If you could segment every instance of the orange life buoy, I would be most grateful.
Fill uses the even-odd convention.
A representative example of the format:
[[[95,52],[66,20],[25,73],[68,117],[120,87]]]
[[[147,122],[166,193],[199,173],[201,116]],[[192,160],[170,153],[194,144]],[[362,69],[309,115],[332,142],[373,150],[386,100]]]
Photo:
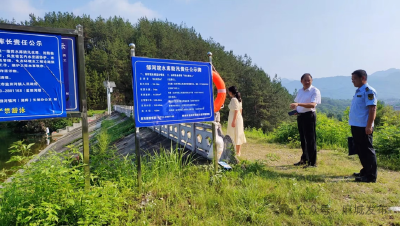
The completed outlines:
[[[218,112],[221,108],[225,101],[226,95],[226,89],[224,81],[223,81],[218,72],[214,71],[212,73],[213,78],[212,76],[213,81],[217,88],[218,92],[216,99],[214,101],[214,112]]]

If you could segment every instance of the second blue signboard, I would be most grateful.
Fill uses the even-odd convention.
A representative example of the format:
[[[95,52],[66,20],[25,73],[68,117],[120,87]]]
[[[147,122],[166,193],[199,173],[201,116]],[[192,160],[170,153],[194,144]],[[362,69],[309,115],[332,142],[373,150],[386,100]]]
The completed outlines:
[[[62,37],[62,43],[61,50],[62,48],[63,70],[65,86],[66,108],[67,112],[72,111],[79,111],[79,104],[78,83],[76,57],[75,37]]]

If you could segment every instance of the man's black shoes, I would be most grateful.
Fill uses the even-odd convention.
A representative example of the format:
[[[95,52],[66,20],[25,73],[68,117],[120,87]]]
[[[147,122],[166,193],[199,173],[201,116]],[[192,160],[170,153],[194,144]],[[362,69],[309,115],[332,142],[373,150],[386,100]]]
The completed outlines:
[[[318,166],[314,165],[307,165],[302,168],[316,168]]]
[[[357,182],[370,183],[375,183],[376,181],[376,179],[370,179],[367,177],[364,176],[360,177],[356,177],[355,181]]]
[[[300,162],[293,164],[296,166],[306,165],[307,163],[304,161],[300,161]]]
[[[361,177],[364,176],[360,173],[353,173],[353,176],[356,177]]]

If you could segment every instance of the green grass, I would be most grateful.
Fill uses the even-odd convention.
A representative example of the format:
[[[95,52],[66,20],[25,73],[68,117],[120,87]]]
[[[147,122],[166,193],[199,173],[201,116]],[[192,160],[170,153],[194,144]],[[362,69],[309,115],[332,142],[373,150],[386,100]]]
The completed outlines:
[[[400,225],[399,214],[383,213],[381,207],[400,206],[399,173],[380,169],[377,184],[359,184],[346,177],[360,168],[358,159],[337,151],[319,151],[318,156],[318,169],[303,169],[292,165],[300,156],[300,149],[287,149],[286,146],[260,142],[254,131],[248,132],[248,143],[243,146],[243,161],[230,171],[220,171],[214,176],[212,165],[195,165],[188,161],[182,160],[182,153],[176,150],[160,150],[160,153],[142,158],[143,192],[139,193],[137,189],[137,175],[134,156],[121,157],[110,145],[114,133],[124,133],[130,130],[125,122],[111,127],[104,127],[97,137],[98,141],[93,150],[91,157],[91,190],[84,190],[83,163],[76,165],[69,158],[67,153],[54,155],[26,168],[24,174],[16,175],[13,183],[6,184],[0,195],[0,225],[167,225]],[[365,213],[371,207],[372,213]],[[365,212],[358,214],[356,210]],[[351,212],[345,212],[350,207]]]
[[[121,115],[117,119],[111,120],[106,120],[102,121],[102,125],[100,126],[104,129],[107,129],[107,132],[110,136],[110,142],[114,142],[120,139],[129,134],[134,133],[135,129],[135,122],[132,118],[128,118],[124,121],[121,123],[117,125],[118,121],[122,119],[122,118],[126,116],[123,114]]]
[[[398,125],[390,125],[386,123],[382,126],[377,128],[374,132],[374,147],[376,151],[378,160],[378,166],[388,169],[400,171],[400,130]],[[316,132],[317,138],[317,150],[337,150],[346,153],[348,152],[347,143],[347,137],[351,136],[350,127],[347,121],[339,121],[336,119],[327,117],[325,114],[318,113],[317,116]],[[265,134],[260,129],[250,128],[246,128],[245,132],[246,136],[256,143],[262,143],[264,142],[281,144],[288,148],[300,148],[301,146],[298,130],[296,122],[288,122],[282,124],[272,132]],[[389,120],[388,117],[384,120]]]
[[[91,117],[95,114],[101,114],[105,113],[105,110],[88,110],[87,113],[88,117]]]

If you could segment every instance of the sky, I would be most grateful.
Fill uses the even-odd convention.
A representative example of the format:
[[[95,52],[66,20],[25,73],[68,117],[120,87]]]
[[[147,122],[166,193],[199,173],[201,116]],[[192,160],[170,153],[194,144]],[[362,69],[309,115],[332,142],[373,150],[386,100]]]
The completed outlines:
[[[42,18],[46,12],[72,12],[77,15],[87,14],[94,18],[101,16],[107,18],[111,16],[119,16],[135,24],[139,18],[146,16],[150,19],[155,18],[192,27],[205,38],[210,38],[224,46],[227,51],[232,50],[235,55],[249,55],[254,63],[271,76],[277,74],[280,78],[299,79],[303,73],[311,73],[316,78],[344,75],[349,76],[355,69],[365,69],[369,74],[391,68],[399,68],[400,42],[400,1],[396,0],[256,0],[150,0],[142,1],[124,0],[0,0],[0,18],[19,21],[28,20],[30,12]]]

